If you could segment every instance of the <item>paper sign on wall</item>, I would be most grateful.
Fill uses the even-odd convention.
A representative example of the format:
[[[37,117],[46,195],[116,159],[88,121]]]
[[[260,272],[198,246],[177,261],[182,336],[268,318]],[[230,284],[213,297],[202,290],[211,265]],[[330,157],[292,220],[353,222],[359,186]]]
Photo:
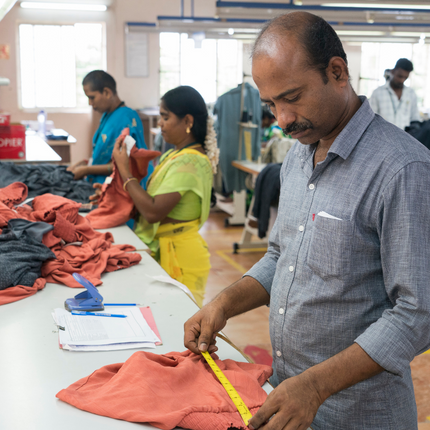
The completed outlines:
[[[148,77],[149,75],[148,34],[140,31],[133,32],[131,31],[126,31],[125,38],[125,43],[126,47],[125,51],[126,59],[126,77]]]

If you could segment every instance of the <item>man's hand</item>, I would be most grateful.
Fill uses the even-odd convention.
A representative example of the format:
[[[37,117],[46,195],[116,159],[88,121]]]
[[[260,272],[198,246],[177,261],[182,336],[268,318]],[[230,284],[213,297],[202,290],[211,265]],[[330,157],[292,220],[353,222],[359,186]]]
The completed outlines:
[[[307,430],[313,421],[318,409],[323,402],[317,390],[304,372],[303,374],[285,380],[281,383],[270,393],[262,406],[249,422],[249,429],[280,430]],[[273,415],[273,419],[269,420]]]
[[[215,339],[216,333],[224,328],[229,318],[243,313],[269,303],[269,296],[267,292],[260,283],[251,277],[246,276],[222,291],[222,292],[186,322],[184,326],[184,345],[193,352],[197,354],[206,350],[210,353],[217,351],[216,343]]]
[[[328,359],[310,368],[298,375],[285,380],[268,396],[264,404],[250,421],[249,429],[279,430],[306,430],[312,422],[320,406],[328,397],[360,382],[381,373],[384,369],[371,358],[357,343],[353,343],[351,346]],[[263,424],[275,415],[268,423]]]
[[[212,353],[218,350],[215,339],[216,333],[224,328],[227,322],[227,319],[222,308],[214,301],[205,306],[185,323],[184,328],[184,346],[199,355],[200,351],[206,351]]]

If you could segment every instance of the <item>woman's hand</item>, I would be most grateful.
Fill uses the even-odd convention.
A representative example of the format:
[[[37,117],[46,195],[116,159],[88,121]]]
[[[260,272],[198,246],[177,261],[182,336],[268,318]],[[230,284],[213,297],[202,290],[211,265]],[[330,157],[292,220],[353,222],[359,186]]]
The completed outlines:
[[[101,195],[102,189],[103,184],[98,183],[94,183],[93,186],[93,187],[95,190],[95,194],[91,195],[89,198],[90,202],[94,204],[98,204]]]
[[[114,147],[112,154],[114,160],[121,176],[124,181],[127,178],[132,176],[129,166],[129,158],[127,154],[126,146],[123,142],[125,136],[119,136],[116,141]]]
[[[79,167],[83,166],[87,166],[89,161],[84,159],[74,164],[69,166],[66,170],[68,171],[75,172],[73,171]]]
[[[73,165],[69,166],[66,170],[72,172],[74,175],[74,180],[78,180],[88,175],[88,170],[87,172],[88,166],[88,161],[86,160],[81,160],[80,162],[76,163]]]
[[[74,168],[76,169],[71,170],[74,175],[74,179],[77,180],[81,179],[88,175],[88,166],[84,165],[85,166],[81,166]]]

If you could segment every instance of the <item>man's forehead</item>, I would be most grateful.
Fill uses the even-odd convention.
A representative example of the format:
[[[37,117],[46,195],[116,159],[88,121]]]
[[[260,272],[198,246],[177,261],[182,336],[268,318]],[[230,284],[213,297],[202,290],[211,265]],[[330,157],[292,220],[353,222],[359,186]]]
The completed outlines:
[[[254,80],[258,86],[268,86],[277,93],[291,90],[296,88],[302,86],[307,78],[309,68],[303,59],[296,56],[294,58],[282,57],[269,57],[260,56],[254,59],[252,68],[252,72]]]
[[[253,59],[263,55],[263,56],[276,57],[282,56],[302,53],[303,49],[301,45],[295,36],[288,32],[271,31],[264,34],[256,44],[253,55]]]

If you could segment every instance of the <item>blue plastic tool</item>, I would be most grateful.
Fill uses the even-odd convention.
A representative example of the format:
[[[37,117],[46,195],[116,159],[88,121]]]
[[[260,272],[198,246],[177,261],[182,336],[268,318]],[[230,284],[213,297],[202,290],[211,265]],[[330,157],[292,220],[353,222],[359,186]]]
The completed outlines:
[[[104,310],[103,298],[94,285],[87,279],[81,275],[77,273],[73,273],[74,279],[87,289],[85,291],[80,293],[73,298],[67,299],[65,302],[65,309],[69,311],[93,311]]]

